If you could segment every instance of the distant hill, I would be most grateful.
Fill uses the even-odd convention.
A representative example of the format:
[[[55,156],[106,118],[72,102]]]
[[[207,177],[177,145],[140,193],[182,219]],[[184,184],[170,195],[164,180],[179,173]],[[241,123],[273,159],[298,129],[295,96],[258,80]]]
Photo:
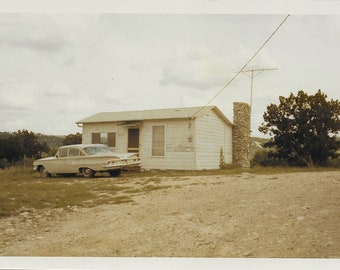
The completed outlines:
[[[66,136],[60,135],[61,136],[51,135],[46,135],[38,133],[35,134],[37,138],[39,143],[43,143],[46,142],[49,147],[57,148],[61,146],[63,141],[64,140]],[[0,139],[5,139],[11,136],[13,134],[9,132],[0,132]]]
[[[42,143],[46,142],[49,147],[52,148],[57,148],[63,145],[63,140],[65,139],[66,135],[58,135],[60,136],[54,135],[48,135],[37,133],[36,134],[39,142]],[[251,147],[250,152],[251,158],[253,157],[256,152],[262,149],[262,144],[269,140],[265,138],[256,137],[252,137],[251,140]],[[4,139],[9,137],[12,134],[8,132],[0,132],[0,139]]]
[[[36,135],[38,139],[39,143],[43,143],[46,142],[49,147],[52,148],[57,148],[63,145],[63,140],[64,140],[66,136],[62,135],[58,136],[54,135],[46,135],[38,133]]]
[[[257,137],[252,137],[251,140],[250,154],[251,158],[253,157],[256,152],[262,149],[263,149],[263,143],[267,142],[269,139]]]

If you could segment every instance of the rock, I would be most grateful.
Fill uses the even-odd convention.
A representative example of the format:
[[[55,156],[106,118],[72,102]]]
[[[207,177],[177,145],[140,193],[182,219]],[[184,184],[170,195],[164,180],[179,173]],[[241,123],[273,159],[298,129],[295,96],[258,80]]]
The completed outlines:
[[[254,240],[258,240],[259,238],[259,234],[255,232],[253,232],[252,235],[252,239]]]
[[[306,218],[302,216],[300,216],[296,218],[298,222],[299,221],[302,221]]]
[[[246,257],[250,257],[254,255],[253,252],[249,251],[247,251],[242,254]]]
[[[4,232],[5,234],[10,235],[15,235],[15,229],[13,228],[7,228]]]
[[[78,212],[79,211],[78,206],[74,205],[76,206],[72,206],[69,208],[73,211]]]
[[[21,213],[20,212],[20,216],[28,216],[29,214],[30,213],[26,211]]]

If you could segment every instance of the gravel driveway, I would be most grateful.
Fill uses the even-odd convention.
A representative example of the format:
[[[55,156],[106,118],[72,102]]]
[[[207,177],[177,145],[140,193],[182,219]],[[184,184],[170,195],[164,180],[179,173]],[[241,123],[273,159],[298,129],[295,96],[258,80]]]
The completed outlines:
[[[90,208],[81,208],[73,207],[41,211],[25,212],[18,216],[0,219],[0,256],[86,256],[131,257],[209,257],[236,258],[240,257],[289,258],[340,258],[340,171],[321,172],[293,173],[269,175],[258,175],[246,173],[234,175],[196,176],[174,177],[161,177],[153,183],[157,188],[153,190],[142,189],[153,179],[142,178],[121,183],[122,186],[141,186],[140,192],[129,194],[122,190],[120,196],[129,195],[132,200],[127,203],[102,205]]]

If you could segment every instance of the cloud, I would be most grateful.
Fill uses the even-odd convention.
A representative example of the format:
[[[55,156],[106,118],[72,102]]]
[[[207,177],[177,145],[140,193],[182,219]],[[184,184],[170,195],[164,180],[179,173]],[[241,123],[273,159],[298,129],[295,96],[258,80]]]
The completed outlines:
[[[81,112],[87,109],[91,109],[95,106],[96,98],[90,93],[82,91],[78,91],[71,86],[67,84],[59,82],[55,82],[52,86],[47,88],[44,92],[43,97],[43,101],[46,107],[52,109],[54,115],[62,115],[67,117],[67,115]]]
[[[0,44],[18,48],[31,50],[36,52],[57,53],[63,51],[67,48],[75,46],[82,36],[88,37],[87,25],[89,16],[74,16],[70,14],[63,14],[65,15],[55,14],[0,14]],[[94,18],[95,20],[96,16],[91,16]]]
[[[41,90],[37,84],[33,82],[27,82],[25,83],[17,82],[13,79],[5,79],[0,81],[0,97],[1,95],[0,103],[1,107],[11,109],[25,110],[29,110],[34,109],[38,102],[41,95]]]
[[[44,91],[44,95],[47,97],[54,97],[52,98],[61,97],[66,97],[66,98],[71,95],[73,91],[70,86],[62,83],[57,82],[57,83],[54,84],[49,88]]]
[[[175,85],[190,87],[202,90],[211,88],[222,83],[225,80],[226,70],[224,61],[214,54],[214,52],[203,44],[200,44],[195,46],[183,48],[176,48],[173,58],[169,59],[163,68],[160,83],[162,86]]]

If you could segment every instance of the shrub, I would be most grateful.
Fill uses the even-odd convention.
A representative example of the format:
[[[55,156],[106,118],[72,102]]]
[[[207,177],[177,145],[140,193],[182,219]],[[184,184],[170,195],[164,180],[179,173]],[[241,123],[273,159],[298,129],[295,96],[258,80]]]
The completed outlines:
[[[336,168],[340,168],[340,158],[336,158],[338,159],[328,159],[326,163],[326,167]]]
[[[261,166],[266,167],[284,166],[287,165],[286,162],[282,161],[275,157],[274,156],[272,152],[264,150],[260,150],[255,153],[254,156],[251,161],[251,167]]]

